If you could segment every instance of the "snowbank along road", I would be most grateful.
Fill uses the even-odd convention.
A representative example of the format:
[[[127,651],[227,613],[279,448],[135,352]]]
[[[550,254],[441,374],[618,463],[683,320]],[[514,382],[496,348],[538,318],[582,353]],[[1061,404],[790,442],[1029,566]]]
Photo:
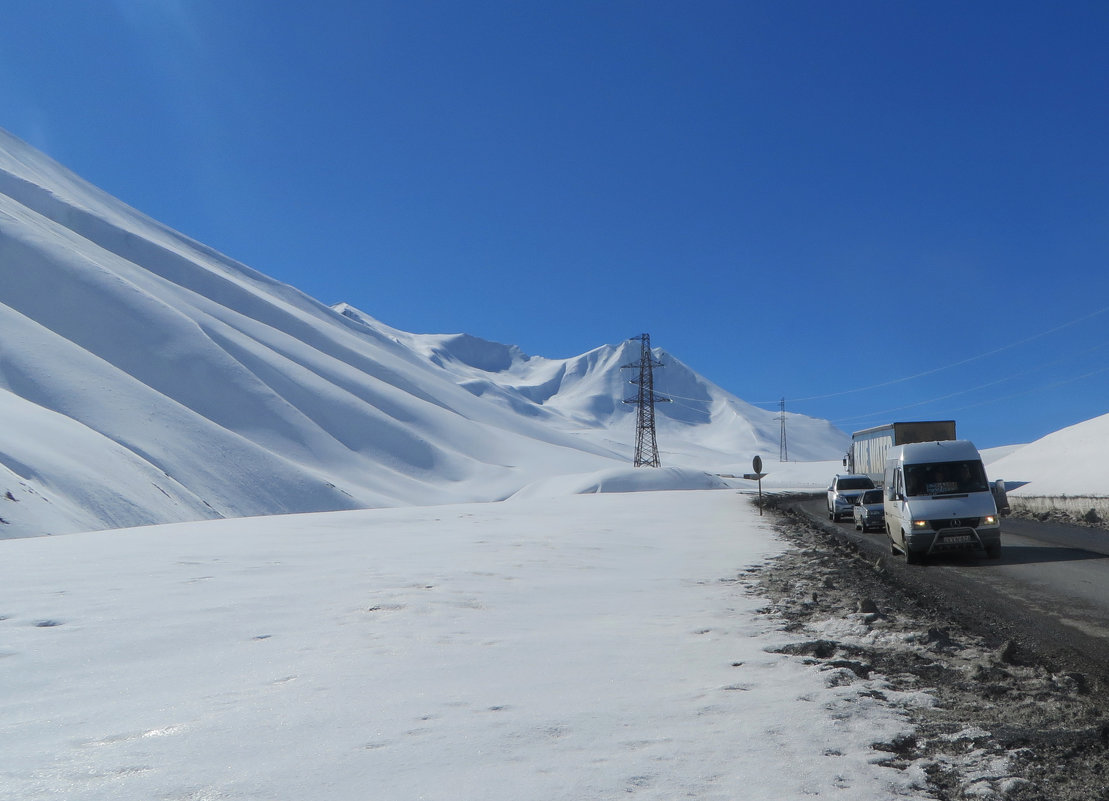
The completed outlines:
[[[824,501],[784,501],[780,532],[801,547],[783,556],[758,576],[758,590],[775,601],[768,611],[785,619],[785,629],[804,637],[789,649],[829,670],[845,668],[856,676],[885,675],[893,692],[916,690],[932,696],[936,702],[910,709],[915,733],[880,747],[891,754],[884,764],[926,776],[928,788],[939,798],[1068,799],[1109,798],[1109,670],[1105,663],[1107,636],[1095,621],[1104,611],[1104,596],[1095,589],[1106,582],[1105,532],[1069,526],[1045,527],[1025,521],[1007,521],[1002,560],[950,557],[917,567],[891,554],[884,534],[858,535],[850,523],[835,526],[824,519]]]

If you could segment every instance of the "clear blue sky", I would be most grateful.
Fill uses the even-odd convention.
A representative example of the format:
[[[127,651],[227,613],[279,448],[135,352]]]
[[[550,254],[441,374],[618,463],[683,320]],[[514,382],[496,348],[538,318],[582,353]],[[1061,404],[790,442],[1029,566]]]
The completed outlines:
[[[1109,2],[711,2],[484,0],[362,2],[262,0],[5,0],[0,31],[0,125],[147,214],[327,303],[347,301],[390,325],[413,332],[466,332],[548,357],[567,357],[647,331],[654,342],[740,397],[830,419],[847,431],[897,419],[956,418],[960,433],[984,447],[1025,441],[1109,411]]]

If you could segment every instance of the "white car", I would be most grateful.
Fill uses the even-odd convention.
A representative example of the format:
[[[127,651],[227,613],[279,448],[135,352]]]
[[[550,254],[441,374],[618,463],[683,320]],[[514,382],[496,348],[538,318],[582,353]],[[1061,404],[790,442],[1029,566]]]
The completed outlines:
[[[881,531],[884,527],[884,501],[882,489],[865,490],[857,499],[856,503],[853,507],[854,529],[865,532],[873,528]]]
[[[871,478],[865,475],[853,474],[840,475],[836,474],[828,490],[827,499],[827,508],[829,520],[837,521],[842,517],[848,517],[852,515],[855,499],[866,490],[876,488]]]

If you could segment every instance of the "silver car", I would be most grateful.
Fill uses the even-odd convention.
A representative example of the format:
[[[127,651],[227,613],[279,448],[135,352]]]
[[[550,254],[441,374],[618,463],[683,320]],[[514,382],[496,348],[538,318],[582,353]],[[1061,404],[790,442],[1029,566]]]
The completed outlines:
[[[829,520],[837,521],[841,518],[851,516],[855,498],[859,496],[863,491],[876,488],[873,482],[867,475],[850,474],[842,475],[837,474],[828,490],[828,498],[827,505]]]
[[[882,489],[865,490],[857,499],[853,509],[855,529],[865,532],[872,528],[880,530],[884,528],[884,501]]]

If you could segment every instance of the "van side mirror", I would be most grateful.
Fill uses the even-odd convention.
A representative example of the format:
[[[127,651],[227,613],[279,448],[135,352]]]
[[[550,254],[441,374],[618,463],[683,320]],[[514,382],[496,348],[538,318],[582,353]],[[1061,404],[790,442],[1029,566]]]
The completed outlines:
[[[1007,498],[1006,485],[1005,480],[999,479],[991,485],[991,490],[999,516],[1007,516],[1011,511],[1010,505]]]

